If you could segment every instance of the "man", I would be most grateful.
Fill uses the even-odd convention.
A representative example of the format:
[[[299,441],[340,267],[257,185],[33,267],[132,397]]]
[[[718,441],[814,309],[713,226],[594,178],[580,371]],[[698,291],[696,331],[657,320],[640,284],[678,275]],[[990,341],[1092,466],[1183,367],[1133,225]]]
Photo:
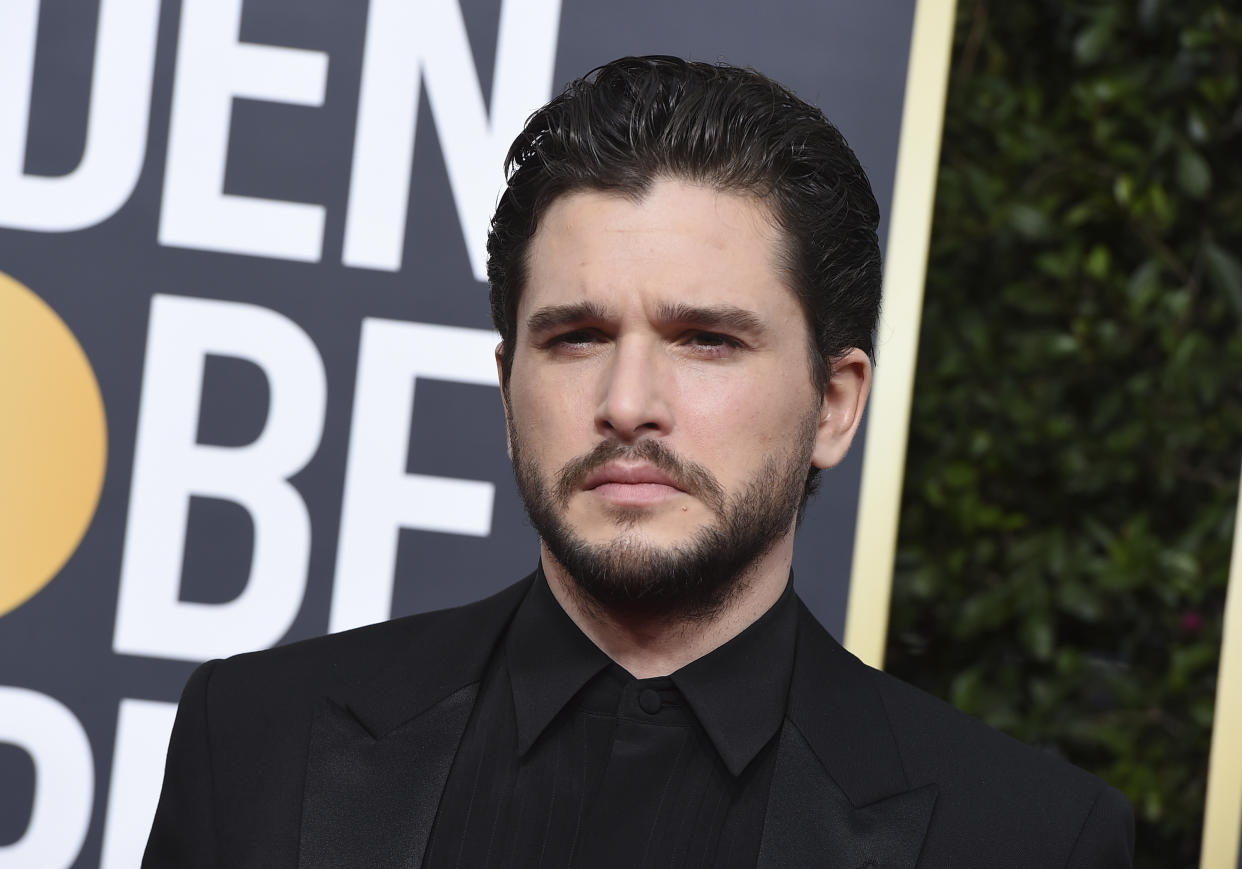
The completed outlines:
[[[864,173],[840,134],[818,111],[756,72],[663,58],[626,58],[600,68],[533,115],[508,154],[508,182],[488,239],[492,314],[502,339],[496,358],[516,478],[542,546],[537,573],[486,601],[202,666],[186,686],[170,746],[166,778],[144,866],[559,866],[1108,867],[1129,865],[1133,824],[1124,797],[1086,774],[1011,741],[922,693],[862,665],[834,642],[793,595],[790,578],[795,526],[819,472],[841,461],[857,429],[870,383],[870,352],[879,299],[878,211]]]

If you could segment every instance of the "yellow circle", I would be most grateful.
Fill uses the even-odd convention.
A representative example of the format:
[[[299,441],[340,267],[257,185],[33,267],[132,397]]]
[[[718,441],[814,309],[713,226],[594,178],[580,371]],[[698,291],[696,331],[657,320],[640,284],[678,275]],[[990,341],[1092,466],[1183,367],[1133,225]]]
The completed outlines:
[[[15,609],[44,587],[55,576],[79,544],[95,512],[104,479],[107,448],[106,422],[101,394],[90,363],[70,329],[49,306],[22,284],[0,271],[0,617]]]

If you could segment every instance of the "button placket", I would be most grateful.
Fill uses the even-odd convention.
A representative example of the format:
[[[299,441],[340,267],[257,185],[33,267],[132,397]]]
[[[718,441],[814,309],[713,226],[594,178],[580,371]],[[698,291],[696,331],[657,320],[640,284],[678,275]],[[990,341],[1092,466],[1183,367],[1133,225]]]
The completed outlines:
[[[662,703],[659,693],[655,690],[651,688],[643,688],[638,695],[638,706],[645,712],[650,715],[654,715],[660,711]]]

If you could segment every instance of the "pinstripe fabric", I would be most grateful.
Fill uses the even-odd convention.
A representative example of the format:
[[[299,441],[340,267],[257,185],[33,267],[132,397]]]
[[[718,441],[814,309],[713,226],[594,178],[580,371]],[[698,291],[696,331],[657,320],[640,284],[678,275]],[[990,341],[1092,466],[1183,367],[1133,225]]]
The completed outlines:
[[[637,681],[600,652],[560,609],[543,582],[538,580],[517,615],[486,677],[447,784],[424,865],[432,869],[490,867],[720,867],[755,866],[792,662],[796,607],[789,591],[765,616],[731,642],[670,677]]]

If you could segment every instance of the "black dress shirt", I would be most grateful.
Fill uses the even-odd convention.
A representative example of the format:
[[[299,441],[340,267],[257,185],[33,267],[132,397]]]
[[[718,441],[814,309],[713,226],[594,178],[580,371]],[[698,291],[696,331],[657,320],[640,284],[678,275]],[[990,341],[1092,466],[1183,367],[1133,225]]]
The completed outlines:
[[[794,658],[797,608],[791,584],[767,613],[732,640],[667,677],[637,680],[597,648],[562,610],[541,574],[520,606],[490,665],[442,796],[424,866],[432,869],[478,867],[754,867],[757,857],[774,763],[776,739],[783,723]]]

